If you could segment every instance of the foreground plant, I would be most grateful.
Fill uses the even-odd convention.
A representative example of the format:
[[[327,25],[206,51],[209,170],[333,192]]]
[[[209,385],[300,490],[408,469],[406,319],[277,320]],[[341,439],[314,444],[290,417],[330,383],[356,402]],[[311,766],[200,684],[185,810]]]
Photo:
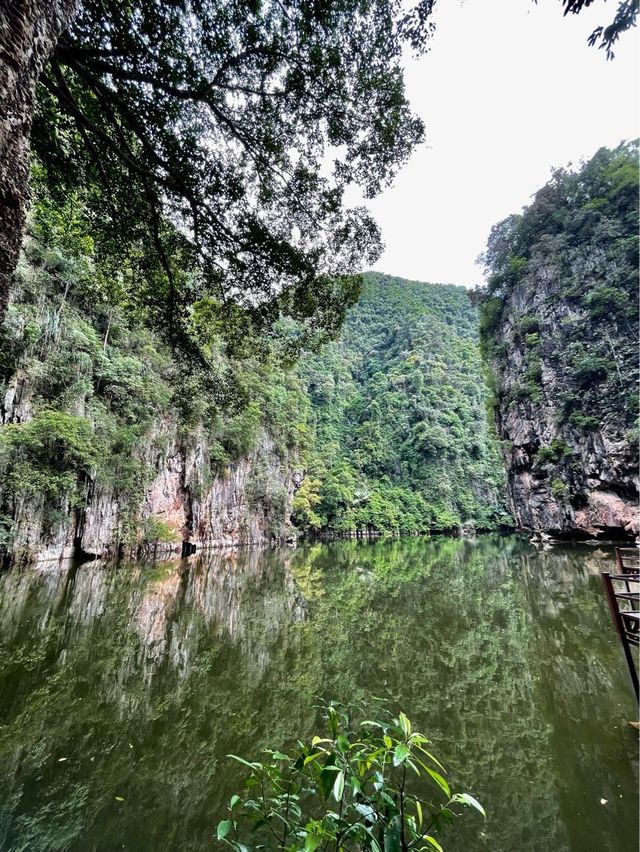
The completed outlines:
[[[244,791],[231,797],[228,817],[217,825],[217,838],[239,852],[255,849],[301,850],[309,852],[319,849],[385,851],[443,849],[436,836],[459,815],[458,807],[473,807],[484,816],[484,810],[478,801],[468,793],[453,793],[443,775],[445,770],[429,749],[429,739],[413,729],[405,713],[383,721],[365,720],[353,726],[350,711],[333,702],[325,707],[328,737],[314,736],[310,743],[299,742],[291,754],[268,750],[269,760],[250,762],[233,754],[228,756],[250,768]]]

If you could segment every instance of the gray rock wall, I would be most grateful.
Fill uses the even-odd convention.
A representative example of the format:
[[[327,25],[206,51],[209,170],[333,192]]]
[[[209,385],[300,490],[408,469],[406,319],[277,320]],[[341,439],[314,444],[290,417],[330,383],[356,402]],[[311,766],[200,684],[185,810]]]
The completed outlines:
[[[17,499],[15,505],[12,555],[16,560],[29,561],[64,559],[79,555],[104,556],[117,553],[121,540],[126,540],[125,552],[134,553],[141,548],[156,554],[181,554],[185,542],[200,549],[224,546],[261,545],[294,539],[296,533],[289,521],[293,496],[302,479],[296,458],[279,456],[272,438],[262,429],[252,453],[218,471],[212,470],[206,436],[201,432],[190,437],[188,446],[180,439],[176,422],[169,417],[157,425],[140,449],[140,456],[148,473],[139,504],[132,508],[129,497],[119,492],[117,484],[104,483],[98,478],[86,482],[83,504],[75,508],[66,502],[57,508],[53,525],[42,499]],[[32,412],[29,402],[29,384],[25,377],[17,377],[10,384],[3,400],[2,423],[16,423],[31,420]],[[149,519],[166,533],[162,537],[176,540],[144,540],[144,525]],[[135,534],[136,544],[123,534],[124,525],[133,523],[141,531]]]
[[[636,390],[637,354],[633,331],[622,318],[593,316],[579,296],[597,281],[606,281],[611,272],[603,253],[591,247],[570,253],[549,240],[545,250],[531,259],[526,276],[515,287],[504,305],[496,335],[497,425],[506,460],[510,509],[520,528],[567,537],[634,536],[640,531],[638,512],[638,439],[631,429],[634,414],[625,406]],[[576,381],[576,363],[583,363],[594,354],[607,357],[608,374],[593,381]],[[587,428],[567,412],[567,401],[573,399],[581,414],[591,419]],[[567,282],[571,282],[575,296],[567,297]],[[580,408],[580,397],[589,402]]]

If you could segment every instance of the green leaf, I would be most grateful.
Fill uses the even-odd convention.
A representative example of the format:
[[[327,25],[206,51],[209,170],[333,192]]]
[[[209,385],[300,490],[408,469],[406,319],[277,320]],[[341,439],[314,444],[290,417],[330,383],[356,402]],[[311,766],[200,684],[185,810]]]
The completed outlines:
[[[254,763],[248,761],[243,758],[233,754],[227,754],[226,757],[233,759],[253,769],[259,768],[262,764],[254,762]]]
[[[399,742],[394,750],[393,765],[398,766],[404,762],[410,754],[410,749],[405,743]]]
[[[335,759],[334,755],[330,755],[327,759],[327,763],[320,773],[318,780],[318,787],[323,797],[326,799],[328,798],[335,780],[333,774]]]
[[[456,820],[457,815],[447,807],[442,807],[438,815],[441,822],[443,820],[448,823],[452,823]]]
[[[339,750],[343,753],[347,752],[349,749],[349,742],[347,738],[344,734],[340,734],[337,738],[337,745]]]
[[[303,765],[305,766],[314,761],[319,757],[327,753],[324,751],[320,751],[313,754],[309,755],[304,759],[304,763]]]
[[[217,839],[220,841],[224,839],[229,833],[233,827],[234,824],[232,820],[223,820],[218,823],[217,830]]]
[[[384,753],[387,750],[383,747],[372,752],[367,756],[367,766],[370,767],[373,763],[377,757]]]
[[[386,792],[383,789],[379,794],[382,801],[386,802],[391,808],[396,808],[396,803],[392,797]]]
[[[433,837],[429,835],[425,835],[424,840],[435,848],[439,852],[443,852],[443,849],[439,843]]]
[[[420,829],[422,827],[423,819],[422,807],[420,801],[416,800],[416,808],[418,819],[418,825]]]
[[[424,767],[424,768],[446,795],[449,799],[451,797],[451,793],[450,788],[447,782],[439,773],[427,766]]]
[[[383,736],[383,740],[387,748],[391,748],[392,746],[392,742],[391,738],[387,735],[386,734]]]
[[[230,801],[229,808],[231,811],[235,805],[240,801],[240,797],[236,794],[235,794],[231,797]]]
[[[329,729],[334,738],[337,736],[339,720],[335,709],[330,705],[328,709],[329,717],[328,721],[329,723]]]
[[[289,760],[289,756],[279,751],[276,751],[272,753],[272,755],[273,759],[278,760]]]
[[[406,738],[411,735],[411,725],[410,721],[402,711],[399,715],[399,724]]]
[[[385,832],[384,839],[384,852],[399,852],[400,848],[400,836],[401,834],[399,817],[396,816]]]
[[[322,838],[315,834],[307,833],[305,840],[304,848],[305,852],[313,852],[322,842]]]
[[[419,745],[416,746],[433,762],[434,762],[444,773],[445,769],[440,762],[436,759],[434,755]]]
[[[426,764],[421,760],[419,758],[415,757],[416,761],[421,765],[426,772],[433,776],[434,770],[432,769]],[[438,773],[435,774],[442,778]],[[444,768],[443,771],[445,771]]]
[[[484,809],[480,803],[474,797],[467,793],[457,793],[453,798],[453,800],[465,804],[474,808],[482,814],[486,819],[486,813]]]
[[[333,794],[336,801],[340,801],[342,798],[344,787],[344,772],[341,770],[337,773],[333,787]]]
[[[371,805],[364,803],[356,803],[355,808],[364,818],[372,822],[376,821],[377,817],[376,813],[374,809]]]

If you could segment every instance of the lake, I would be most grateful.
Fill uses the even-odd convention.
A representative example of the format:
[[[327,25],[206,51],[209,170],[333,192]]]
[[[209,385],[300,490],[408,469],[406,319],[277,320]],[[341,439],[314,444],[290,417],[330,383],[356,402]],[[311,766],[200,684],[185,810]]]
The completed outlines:
[[[392,710],[402,709],[431,740],[455,787],[475,794],[487,810],[487,821],[469,811],[442,842],[448,852],[637,851],[638,735],[626,722],[637,717],[628,677],[598,573],[614,566],[611,547],[566,544],[538,550],[520,536],[484,536],[477,539],[418,538],[312,544],[286,550],[217,552],[172,562],[85,563],[79,566],[43,565],[0,575],[0,848],[12,852],[49,850],[215,850],[214,829],[245,773],[227,754],[258,758],[263,747],[282,748],[317,731],[315,704],[318,697],[367,703],[375,696],[387,699]]]

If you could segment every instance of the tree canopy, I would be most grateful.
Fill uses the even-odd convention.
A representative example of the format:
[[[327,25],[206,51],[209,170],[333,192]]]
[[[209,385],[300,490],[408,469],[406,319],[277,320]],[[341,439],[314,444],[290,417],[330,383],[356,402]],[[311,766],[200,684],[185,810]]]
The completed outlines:
[[[606,27],[601,25],[595,28],[588,39],[591,46],[597,45],[606,51],[607,59],[612,59],[614,55],[614,46],[622,33],[635,26],[638,14],[639,0],[620,0],[613,21]],[[565,14],[578,14],[585,8],[590,6],[595,0],[562,0]]]
[[[41,79],[33,136],[34,151],[46,168],[48,184],[63,191],[92,185],[87,201],[93,212],[95,229],[116,246],[140,246],[147,267],[156,266],[154,296],[162,295],[170,333],[180,321],[180,296],[207,293],[221,304],[238,303],[260,317],[283,313],[329,325],[341,320],[340,302],[355,300],[352,274],[374,261],[382,249],[378,229],[365,209],[346,209],[343,192],[356,183],[371,197],[387,184],[423,136],[423,122],[412,114],[405,96],[400,58],[403,44],[424,47],[433,0],[424,0],[410,13],[403,12],[400,0],[344,0],[340,2],[252,2],[212,0],[190,4],[178,2],[86,0],[70,30],[62,37]],[[187,264],[198,273],[187,281],[181,272]]]

